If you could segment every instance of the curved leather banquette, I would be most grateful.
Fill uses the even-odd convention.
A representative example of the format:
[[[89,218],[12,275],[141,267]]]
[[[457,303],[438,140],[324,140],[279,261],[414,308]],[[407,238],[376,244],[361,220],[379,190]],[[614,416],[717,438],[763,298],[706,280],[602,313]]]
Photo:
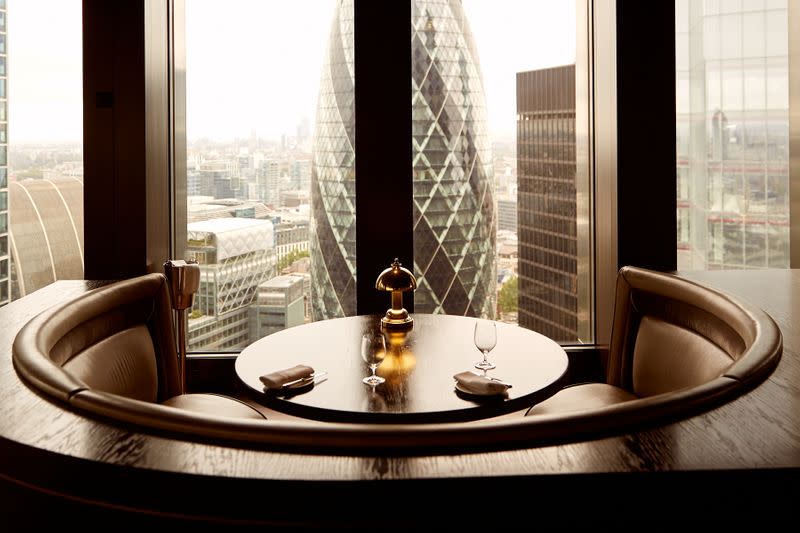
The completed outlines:
[[[187,410],[224,416],[264,419],[262,414],[240,400],[216,394],[180,394],[177,353],[172,325],[172,317],[167,280],[163,274],[155,273],[118,282],[87,293],[74,300],[45,312],[28,323],[14,341],[13,360],[18,372],[26,379],[44,391],[64,401],[71,401],[86,391],[112,395],[142,403],[152,403]]]
[[[74,408],[128,425],[163,431],[181,437],[301,450],[307,453],[411,455],[529,447],[605,436],[691,416],[733,399],[764,380],[778,363],[782,349],[782,335],[773,320],[762,310],[676,276],[627,266],[619,271],[614,320],[606,382],[571,386],[528,411],[529,416],[486,420],[475,423],[421,424],[352,424],[264,419],[249,412],[250,407],[231,398],[209,395],[178,395],[175,349],[171,329],[169,298],[163,274],[153,274],[101,287],[34,317],[20,332],[14,342],[13,359],[17,371],[28,383]]]
[[[606,367],[606,383],[577,384],[567,387],[549,399],[531,408],[527,415],[537,415],[596,409],[645,398],[663,399],[672,394],[676,398],[691,391],[707,398],[729,386],[744,387],[767,376],[776,366],[781,353],[782,341],[781,333],[770,317],[717,291],[671,275],[634,267],[624,267],[618,272],[611,342]]]

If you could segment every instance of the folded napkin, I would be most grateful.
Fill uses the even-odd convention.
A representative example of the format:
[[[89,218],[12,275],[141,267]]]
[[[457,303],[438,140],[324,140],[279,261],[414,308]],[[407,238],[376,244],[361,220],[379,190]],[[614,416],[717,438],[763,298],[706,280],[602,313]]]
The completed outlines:
[[[282,370],[269,373],[260,377],[261,382],[269,389],[279,389],[286,383],[311,376],[315,372],[312,367],[305,365],[296,365],[296,366]]]
[[[502,394],[508,389],[508,385],[492,380],[487,377],[477,375],[469,371],[464,371],[453,376],[461,389],[472,394],[483,395],[489,395]]]

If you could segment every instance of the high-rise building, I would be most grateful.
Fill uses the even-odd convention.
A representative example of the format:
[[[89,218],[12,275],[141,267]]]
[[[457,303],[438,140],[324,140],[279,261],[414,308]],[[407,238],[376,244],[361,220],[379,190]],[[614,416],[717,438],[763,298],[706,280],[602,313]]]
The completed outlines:
[[[255,301],[259,285],[273,276],[275,271],[274,235],[272,221],[233,217],[212,219],[187,224],[187,259],[199,261],[200,265],[200,287],[196,293],[188,324],[187,344],[190,350],[210,349],[219,350],[243,348],[255,340],[251,322],[251,304]]]
[[[484,92],[476,46],[460,2],[441,0],[419,0],[412,2],[412,114],[414,241],[414,269],[419,286],[415,294],[415,311],[494,317],[496,296],[495,251],[496,227],[491,149],[488,136]],[[353,42],[352,0],[341,1],[335,15],[320,86],[311,181],[312,210],[310,244],[312,264],[312,307],[315,320],[354,314],[356,309],[354,276],[356,272],[354,115]]]
[[[311,171],[311,159],[295,159],[291,164],[291,175],[292,183],[296,189],[304,192],[308,191],[310,187]]]
[[[198,194],[212,196],[216,198],[235,198],[246,199],[246,190],[239,175],[238,160],[233,158],[232,160],[219,160],[205,161],[200,164],[198,169],[199,175],[198,182],[200,183],[191,185],[192,190]]]
[[[789,268],[789,109],[788,8],[786,2],[704,2],[692,0],[676,0],[677,178],[678,269]]]
[[[497,204],[498,230],[503,230],[515,232],[517,231],[517,221],[518,217],[517,210],[517,203],[518,203],[516,195],[507,194],[505,195],[498,195]]]
[[[518,289],[519,325],[539,332],[558,341],[577,341],[577,230],[576,226],[575,85],[575,65],[566,66],[517,73],[517,100],[518,264],[519,280]]]
[[[0,6],[0,63],[2,67],[0,71],[0,306],[7,304],[10,300],[11,293],[10,286],[10,261],[9,238],[8,232],[9,228],[8,197],[8,150],[7,89],[8,74],[7,69],[7,36],[6,3],[2,2]]]
[[[288,221],[278,223],[275,227],[275,247],[277,260],[280,261],[292,253],[308,252],[309,236],[309,225],[307,220],[297,220],[293,221],[287,220]]]
[[[280,161],[276,159],[265,159],[260,162],[256,175],[257,183],[257,198],[261,201],[268,205],[279,206],[279,189],[280,167]]]
[[[302,275],[289,275],[277,276],[259,285],[256,302],[253,306],[255,317],[256,339],[293,326],[305,323],[304,279]]]

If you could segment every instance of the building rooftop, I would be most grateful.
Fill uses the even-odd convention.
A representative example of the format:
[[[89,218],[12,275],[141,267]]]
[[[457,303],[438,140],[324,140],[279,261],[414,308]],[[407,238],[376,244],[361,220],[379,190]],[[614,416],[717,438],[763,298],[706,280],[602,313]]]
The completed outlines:
[[[189,223],[187,227],[187,236],[190,246],[196,241],[205,242],[205,246],[213,245],[216,249],[216,261],[220,262],[228,258],[250,253],[274,249],[274,228],[271,221],[258,219],[233,217],[231,218],[217,218]]]
[[[245,218],[228,217],[224,218],[217,218],[189,223],[186,229],[190,232],[204,232],[218,234],[230,231],[237,231],[243,229],[262,227],[269,226],[272,230],[272,222],[268,220]]]
[[[260,284],[258,288],[286,288],[290,287],[296,283],[300,282],[301,284],[303,281],[303,277],[298,275],[293,275],[280,275],[273,278]]]

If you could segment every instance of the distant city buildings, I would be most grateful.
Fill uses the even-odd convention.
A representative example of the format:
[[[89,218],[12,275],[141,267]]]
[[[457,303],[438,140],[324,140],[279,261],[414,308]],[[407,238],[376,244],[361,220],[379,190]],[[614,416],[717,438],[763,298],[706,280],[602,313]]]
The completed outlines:
[[[195,295],[188,326],[187,343],[190,350],[212,350],[216,351],[243,348],[256,339],[252,331],[251,306],[255,301],[259,285],[275,275],[274,231],[272,221],[247,218],[218,218],[188,224],[186,258],[200,262],[200,287]]]
[[[275,232],[276,254],[278,262],[292,253],[309,252],[309,224],[308,219],[304,220],[300,220],[281,222],[275,226]]]
[[[239,200],[231,198],[215,198],[211,196],[188,196],[187,218],[189,223],[219,218],[226,218],[233,217],[244,218],[267,219],[273,211],[261,202],[245,200]]]
[[[257,179],[256,194],[258,199],[268,205],[279,206],[279,179],[281,175],[280,168],[280,162],[275,159],[267,159],[260,162],[256,175]]]
[[[541,333],[557,341],[577,341],[577,258],[575,120],[575,66],[567,66],[517,73],[517,156],[519,271],[518,302],[518,325]]]
[[[517,231],[517,221],[518,217],[517,206],[518,200],[516,195],[508,194],[504,194],[502,195],[498,195],[497,202],[498,230],[503,230],[515,232]]]
[[[291,150],[258,148],[260,143],[250,142],[248,147],[231,144],[214,144],[207,142],[202,148],[189,147],[187,185],[190,192],[206,191],[212,194],[191,194],[187,196],[188,239],[185,259],[197,259],[201,264],[201,287],[196,295],[187,332],[189,350],[213,351],[238,349],[267,334],[308,320],[310,301],[310,278],[307,262],[292,261],[309,252],[309,220],[308,191],[295,188],[310,171],[310,155]],[[293,283],[282,297],[290,299],[279,306],[276,298],[285,279],[274,281],[281,273],[291,276]]]
[[[291,162],[291,177],[294,187],[294,191],[304,191],[307,195],[310,188],[312,163],[311,158],[307,159],[297,159]]]
[[[256,325],[255,338],[259,338],[293,326],[303,324],[305,320],[304,276],[289,274],[276,276],[258,286],[258,293],[256,302],[254,306],[255,320]]]

